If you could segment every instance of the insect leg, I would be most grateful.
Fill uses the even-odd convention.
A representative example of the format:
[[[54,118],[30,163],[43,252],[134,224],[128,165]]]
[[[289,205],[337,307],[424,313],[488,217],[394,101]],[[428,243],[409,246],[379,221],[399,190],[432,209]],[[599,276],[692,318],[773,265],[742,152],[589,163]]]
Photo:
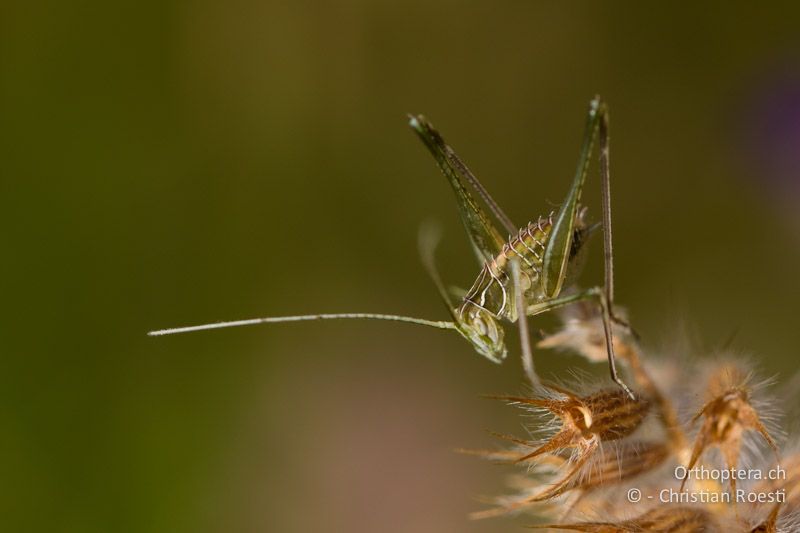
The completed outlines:
[[[609,366],[612,380],[624,390],[632,400],[635,400],[635,396],[629,388],[618,375],[616,364],[616,360],[613,342],[613,336],[611,322],[611,315],[610,306],[606,298],[605,293],[601,293],[599,299],[602,311],[602,319],[607,349]]]
[[[516,297],[515,301],[520,339],[522,364],[525,373],[532,386],[538,387],[540,382],[535,370],[526,313],[526,305],[524,291],[522,287],[520,267],[518,259],[514,258],[511,261],[513,289]]]
[[[582,192],[587,175],[595,138],[601,122],[606,115],[606,107],[599,97],[595,97],[590,104],[576,172],[566,198],[555,217],[549,238],[544,251],[542,270],[542,284],[545,295],[551,298],[557,297],[561,292],[566,276],[574,232],[575,223]]]
[[[605,289],[594,287],[581,292],[565,296],[558,297],[544,302],[531,305],[527,307],[527,315],[537,315],[576,302],[589,299],[594,299],[600,304],[610,371],[612,380],[618,385],[634,400],[635,396],[630,389],[619,376],[616,366],[616,358],[611,327],[611,316],[608,303],[606,297]]]
[[[600,114],[599,133],[599,153],[601,180],[603,241],[604,251],[604,289],[607,303],[613,306],[614,298],[613,250],[611,215],[610,181],[609,158],[608,125],[608,114],[604,112]],[[609,312],[613,317],[613,311]]]
[[[504,242],[500,234],[487,215],[470,193],[462,179],[462,175],[475,185],[477,180],[455,154],[451,147],[447,145],[442,137],[422,115],[410,117],[410,125],[420,138],[435,158],[440,169],[448,180],[456,196],[459,212],[480,263],[490,260],[499,254],[503,248]],[[514,227],[503,214],[504,225],[510,226],[509,231],[515,231]],[[485,198],[490,198],[482,187],[477,190],[486,194]],[[491,200],[490,204],[496,207],[496,203]],[[470,177],[464,176],[465,171]],[[503,213],[498,209],[497,213]]]
[[[608,130],[609,122],[608,113],[604,105],[600,107],[598,132],[599,142],[599,157],[601,180],[603,240],[604,252],[604,291],[610,320],[626,329],[630,333],[637,336],[628,323],[623,319],[617,316],[614,311],[614,282],[613,249],[611,214],[611,202],[609,156],[609,139]]]
[[[614,288],[611,210],[608,129],[609,121],[607,107],[597,96],[594,101],[596,114],[599,143],[599,157],[601,178],[602,212],[604,252],[604,289],[599,300],[602,310],[603,327],[606,340],[609,364],[612,379],[633,399],[635,397],[618,375],[616,367],[616,361],[613,344],[612,321],[624,327],[627,331],[633,332],[627,322],[614,315]]]
[[[527,306],[527,316],[533,316],[547,312],[577,302],[593,298],[598,299],[601,293],[601,288],[596,287],[579,292],[562,296],[542,302],[533,304]]]

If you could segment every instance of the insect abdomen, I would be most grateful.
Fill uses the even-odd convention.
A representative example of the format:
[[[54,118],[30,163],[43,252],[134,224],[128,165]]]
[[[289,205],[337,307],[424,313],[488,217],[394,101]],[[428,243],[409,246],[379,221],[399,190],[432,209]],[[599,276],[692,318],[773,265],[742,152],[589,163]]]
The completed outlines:
[[[541,273],[541,268],[546,244],[548,240],[552,226],[552,213],[547,217],[540,217],[535,223],[531,222],[526,226],[520,229],[517,235],[511,238],[504,246],[502,251],[491,263],[492,268],[505,272],[508,268],[509,261],[514,258],[518,258],[523,273],[527,275],[531,282],[535,283]]]
[[[514,319],[516,314],[513,308],[514,297],[510,269],[510,261],[515,258],[519,260],[521,269],[521,280],[528,301],[538,301],[543,294],[539,283],[545,247],[552,227],[552,214],[547,217],[542,217],[520,229],[516,235],[509,238],[498,255],[490,261],[486,262],[473,286],[465,297],[461,307],[462,312],[469,305],[475,305],[490,312],[496,316]]]

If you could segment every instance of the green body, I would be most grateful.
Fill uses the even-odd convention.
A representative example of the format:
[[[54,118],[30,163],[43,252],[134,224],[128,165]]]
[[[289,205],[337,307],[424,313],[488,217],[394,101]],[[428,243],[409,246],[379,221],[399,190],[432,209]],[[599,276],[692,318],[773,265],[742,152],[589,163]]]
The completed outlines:
[[[499,320],[517,321],[519,315],[516,291],[522,290],[526,316],[538,314],[568,302],[558,299],[564,287],[569,285],[579,270],[582,246],[591,230],[585,225],[579,203],[594,139],[604,117],[604,106],[598,98],[591,103],[579,165],[567,198],[558,211],[518,229],[514,227],[476,178],[426,119],[421,116],[411,117],[410,124],[433,155],[456,195],[460,214],[482,268],[474,284],[459,305],[455,306],[445,297],[458,331],[483,355],[495,362],[503,361],[507,353]],[[512,236],[507,241],[501,238],[500,233],[469,191],[464,181],[473,186]],[[514,286],[510,270],[510,261],[517,261],[520,269],[520,287]]]

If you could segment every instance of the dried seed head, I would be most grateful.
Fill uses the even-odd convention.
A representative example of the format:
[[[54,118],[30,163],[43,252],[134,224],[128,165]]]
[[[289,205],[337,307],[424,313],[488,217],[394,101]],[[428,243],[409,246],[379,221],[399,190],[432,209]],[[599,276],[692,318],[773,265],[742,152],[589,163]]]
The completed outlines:
[[[650,403],[646,397],[640,394],[633,400],[623,391],[617,388],[602,390],[596,393],[581,397],[562,387],[548,384],[545,388],[551,393],[551,397],[530,398],[526,397],[499,397],[514,403],[553,416],[560,421],[560,428],[543,445],[510,436],[500,436],[521,446],[535,449],[531,452],[522,454],[514,461],[521,464],[535,460],[539,464],[545,457],[561,457],[568,449],[572,452],[567,461],[569,470],[544,491],[525,499],[522,504],[550,499],[570,489],[569,484],[577,479],[577,485],[581,484],[583,468],[602,444],[619,440],[632,434],[644,421],[649,411]],[[616,476],[620,476],[620,463],[616,463]],[[626,468],[637,469],[637,465],[629,464]]]
[[[794,533],[800,532],[800,452],[779,463],[787,475],[782,480],[741,483],[747,496],[784,493],[786,502],[776,506],[773,500],[740,504],[735,475],[721,478],[730,480],[731,492],[725,491],[724,480],[693,475],[691,491],[683,491],[685,480],[675,480],[677,464],[687,465],[687,471],[708,460],[712,477],[719,457],[728,469],[748,469],[761,464],[764,473],[771,456],[763,457],[764,442],[778,454],[775,437],[784,440],[778,410],[761,388],[768,383],[752,383],[750,366],[739,361],[689,364],[690,346],[654,365],[633,336],[620,330],[615,338],[616,351],[642,394],[633,402],[615,388],[588,394],[583,377],[579,377],[576,386],[548,386],[533,397],[503,397],[541,417],[541,424],[527,427],[535,436],[529,440],[503,435],[516,446],[502,452],[481,452],[486,456],[528,466],[513,494],[490,501],[496,507],[477,513],[473,517],[497,516],[523,510],[538,514],[542,521],[562,523],[533,527],[599,533],[667,532]],[[581,304],[565,308],[563,329],[543,339],[538,346],[576,351],[592,361],[606,360],[605,338],[599,315],[593,305]],[[652,502],[666,488],[680,500],[672,504],[637,509],[627,497],[633,487]],[[691,412],[691,425],[683,424],[679,412]],[[696,430],[693,443],[686,431]],[[695,398],[701,398],[701,405],[692,405]]]
[[[577,352],[591,362],[605,362],[608,356],[601,312],[593,302],[584,301],[564,307],[560,313],[563,327],[557,332],[546,336],[537,343],[538,347]],[[631,346],[632,339],[628,330],[616,324],[613,327],[613,335],[615,352],[620,358],[625,359]],[[614,310],[624,318],[626,314],[619,310]]]
[[[636,518],[616,523],[610,522],[591,522],[567,524],[539,525],[531,527],[538,529],[543,529],[547,528],[595,533],[638,533],[642,532],[659,533],[695,533],[700,532],[711,533],[719,530],[719,526],[712,515],[703,509],[696,507],[684,507],[662,506],[647,512]]]
[[[605,488],[633,478],[641,474],[652,471],[662,465],[666,459],[670,456],[670,452],[666,444],[659,442],[635,442],[623,442],[616,450],[602,454],[599,460],[592,462],[584,475],[577,477],[575,481],[567,486],[563,492],[575,489],[587,492],[599,488]]]
[[[777,503],[773,508],[768,517],[762,522],[756,526],[750,529],[750,533],[778,533],[778,520],[781,508],[781,503]]]
[[[617,357],[626,363],[627,368],[636,382],[636,386],[649,396],[665,425],[673,445],[678,448],[685,447],[685,436],[680,428],[677,414],[672,404],[663,393],[665,381],[675,385],[675,376],[665,375],[665,367],[656,368],[655,374],[642,363],[640,347],[633,333],[630,329],[614,323],[614,346]],[[566,307],[561,311],[562,327],[557,333],[547,336],[538,343],[538,347],[574,351],[593,362],[605,361],[608,355],[602,317],[600,309],[590,302],[580,302]],[[675,367],[679,368],[673,356],[670,360]]]
[[[670,451],[664,443],[658,442],[636,442],[624,442],[610,450],[595,454],[598,458],[589,460],[583,468],[570,477],[540,493],[527,499],[532,502],[545,501],[559,496],[567,492],[574,491],[580,492],[582,497],[595,490],[608,488],[633,478],[641,474],[655,470],[670,456]]]
[[[777,464],[771,465],[770,471],[776,479],[767,478],[755,485],[752,492],[759,493],[766,493],[782,491],[783,497],[782,505],[774,507],[768,518],[760,523],[759,527],[773,527],[774,529],[756,529],[752,531],[781,531],[785,528],[779,527],[782,522],[795,523],[800,519],[800,453],[795,453],[783,459]],[[751,506],[751,512],[758,513],[761,507],[755,504]],[[784,529],[788,531],[794,531],[791,529]],[[799,525],[795,530],[800,529]]]
[[[578,417],[572,417],[579,422],[579,426],[584,434],[589,433],[595,435],[602,441],[607,441],[619,439],[628,436],[639,427],[649,412],[651,402],[643,395],[639,395],[636,400],[631,400],[624,391],[614,388],[614,389],[602,391],[587,397],[576,399],[584,407],[582,408],[576,405],[573,409],[572,414],[589,412],[590,417],[584,416],[585,428]]]
[[[702,418],[703,422],[695,441],[687,467],[687,471],[692,469],[707,448],[714,446],[720,449],[728,468],[736,468],[739,462],[744,434],[748,431],[757,431],[777,454],[777,446],[762,422],[751,401],[750,373],[745,372],[739,365],[726,363],[722,365],[712,374],[707,383],[708,401],[692,419],[692,424]],[[735,491],[736,481],[734,476],[731,480],[731,486]],[[685,485],[685,477],[680,488]]]
[[[800,512],[800,453],[796,453],[783,460],[781,466],[786,473],[785,480],[780,481],[780,487],[785,491],[786,499],[785,503],[786,507],[789,512]]]
[[[487,518],[512,513],[526,507],[551,500],[569,492],[574,492],[577,496],[567,509],[574,510],[582,499],[595,491],[613,487],[642,474],[653,471],[663,464],[670,454],[667,446],[659,442],[646,442],[636,441],[620,443],[612,449],[595,454],[596,460],[590,460],[581,470],[571,477],[566,477],[544,491],[539,488],[543,485],[540,475],[535,482],[529,478],[518,481],[517,488],[522,492],[515,496],[498,498],[491,501],[497,507],[472,514],[472,518]],[[539,462],[533,472],[546,476],[567,463],[567,459],[548,454],[544,459],[544,468]]]
[[[546,453],[551,453],[567,449],[584,449],[595,446],[599,443],[620,439],[633,433],[642,423],[649,412],[650,402],[644,395],[639,394],[635,400],[630,399],[625,392],[617,388],[603,390],[596,393],[581,397],[562,387],[554,385],[546,385],[547,390],[557,393],[563,397],[552,397],[536,398],[505,396],[495,397],[515,404],[533,408],[537,412],[544,411],[561,420],[561,427],[548,441],[539,446],[529,441],[511,438],[511,440],[525,446],[536,446],[535,450],[519,458],[517,462],[529,461]]]
[[[721,363],[713,370],[708,379],[707,386],[707,396],[712,399],[720,397],[733,390],[745,389],[747,384],[750,380],[751,373],[744,369],[742,364],[726,361]]]

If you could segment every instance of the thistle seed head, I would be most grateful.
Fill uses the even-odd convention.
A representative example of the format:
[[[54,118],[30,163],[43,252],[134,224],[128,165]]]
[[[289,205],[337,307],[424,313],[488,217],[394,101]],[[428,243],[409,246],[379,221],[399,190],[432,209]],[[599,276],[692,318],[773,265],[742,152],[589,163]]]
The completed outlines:
[[[541,445],[522,439],[506,438],[520,445],[536,449],[518,458],[516,462],[530,461],[544,454],[556,453],[568,449],[586,450],[593,449],[600,443],[621,439],[633,433],[644,421],[650,409],[650,403],[646,396],[640,394],[634,399],[630,399],[625,392],[617,388],[607,389],[581,397],[563,387],[551,384],[544,387],[552,393],[549,397],[498,396],[494,397],[529,409],[538,414],[545,414],[560,422],[560,429]]]
[[[778,451],[784,432],[775,405],[790,405],[797,392],[788,387],[785,396],[776,396],[746,363],[731,357],[711,363],[695,363],[692,348],[654,360],[635,338],[621,330],[614,341],[621,369],[634,377],[638,390],[634,401],[616,387],[590,389],[593,379],[580,375],[568,385],[544,385],[529,396],[496,396],[526,410],[528,436],[498,435],[512,445],[505,450],[472,452],[504,463],[525,467],[515,483],[516,493],[491,500],[492,508],[473,514],[476,519],[527,511],[550,523],[532,528],[607,533],[654,532],[797,533],[800,529],[800,451],[800,440],[781,461]],[[598,314],[591,305],[578,304],[564,311],[565,324],[559,332],[545,337],[540,346],[576,351],[590,360],[605,360],[604,336]],[[741,480],[743,494],[781,494],[785,501],[737,502],[737,476],[721,479],[679,478],[678,468],[713,471],[781,471],[780,479]],[[660,502],[660,490],[671,490],[677,495],[707,494],[711,499]],[[633,503],[627,496],[630,488],[640,489],[646,499]]]
[[[707,389],[708,401],[692,419],[692,423],[702,420],[702,424],[697,434],[686,470],[691,470],[696,464],[703,452],[710,447],[716,447],[721,451],[727,468],[734,469],[739,465],[743,439],[746,431],[756,431],[772,449],[777,456],[778,452],[777,445],[765,427],[751,401],[751,374],[745,371],[740,365],[727,363],[720,365],[708,380]],[[731,477],[732,490],[736,490],[736,477]],[[683,478],[681,488],[685,486],[686,478]]]

